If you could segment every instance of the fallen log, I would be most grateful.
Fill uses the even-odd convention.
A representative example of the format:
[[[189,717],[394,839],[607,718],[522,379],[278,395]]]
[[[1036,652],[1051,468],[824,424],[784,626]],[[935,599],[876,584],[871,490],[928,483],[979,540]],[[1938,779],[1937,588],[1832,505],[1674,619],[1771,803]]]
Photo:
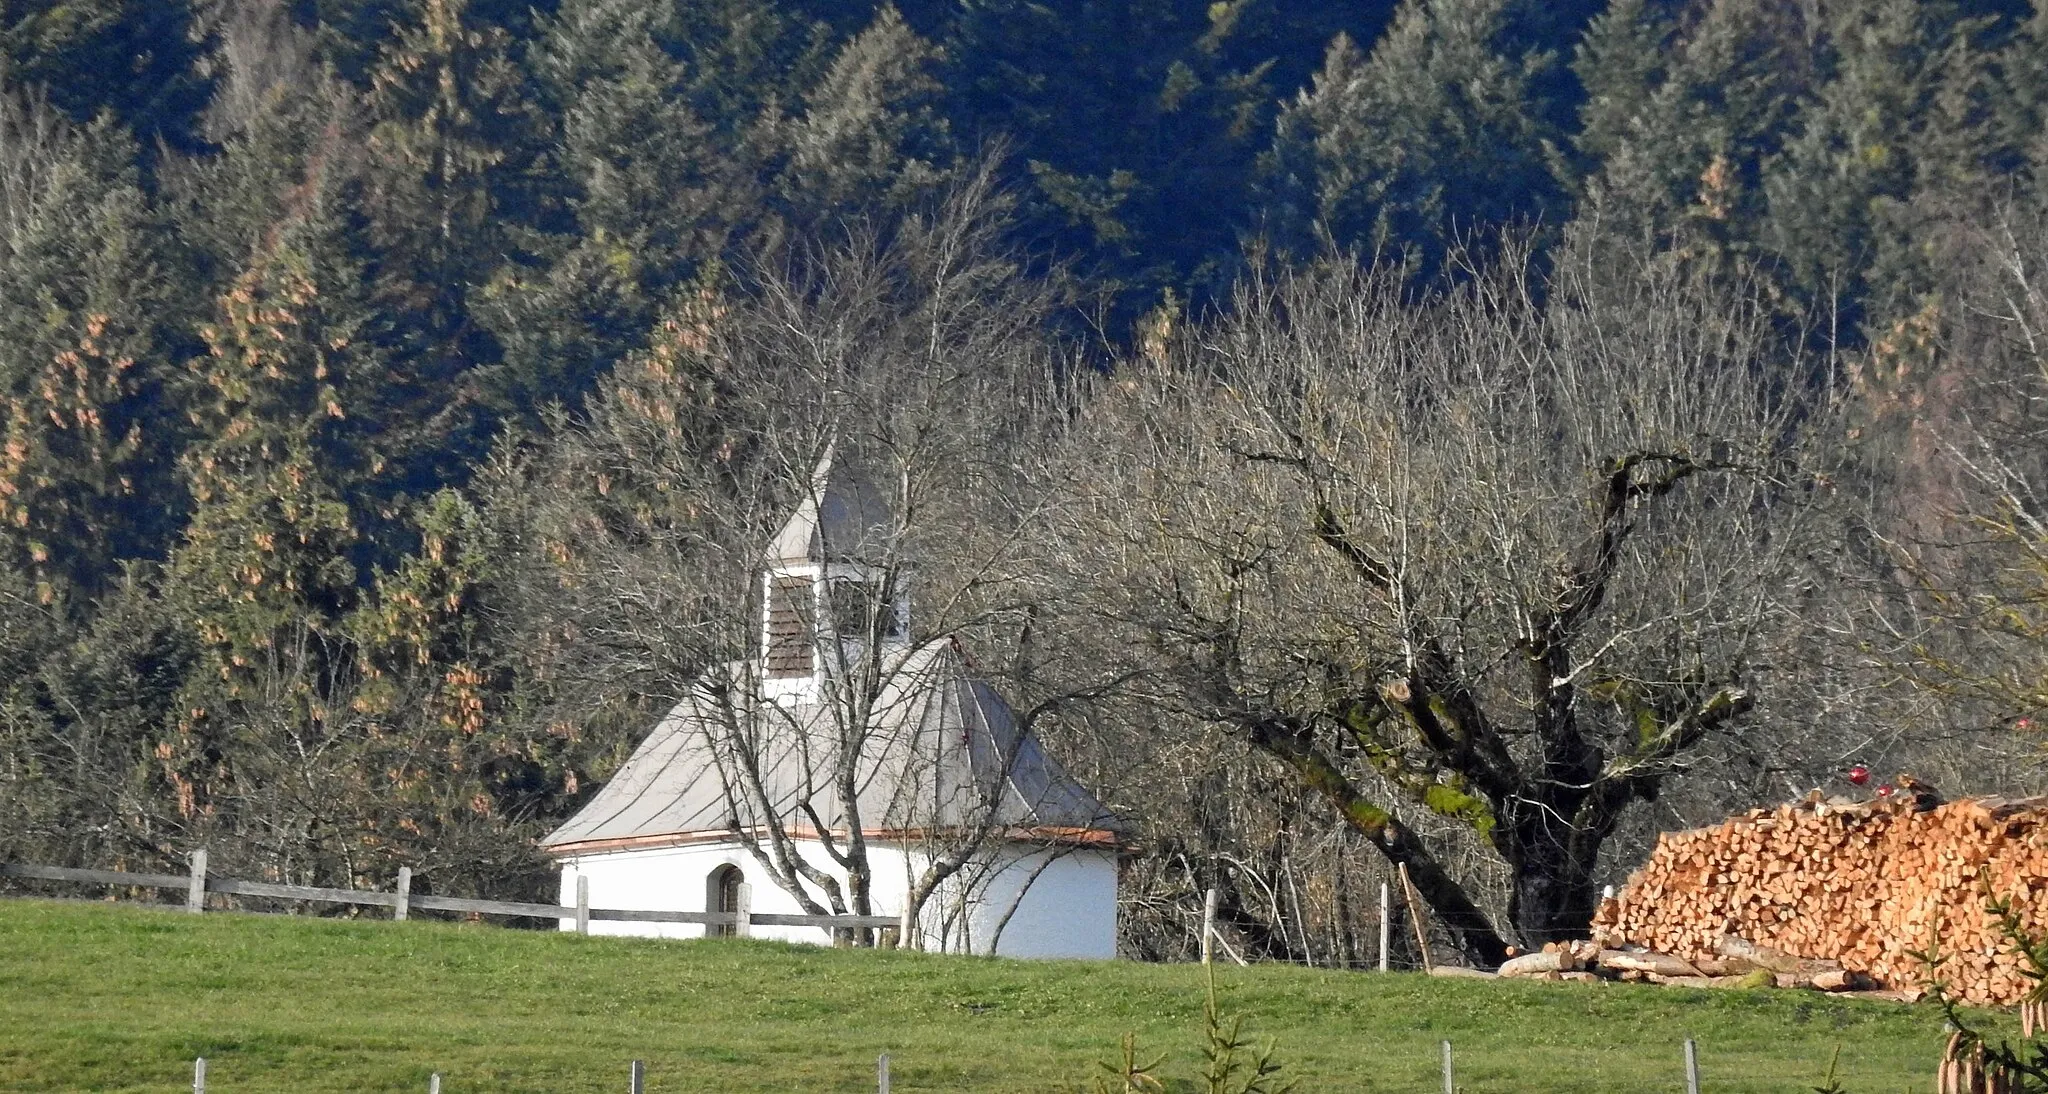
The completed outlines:
[[[1539,977],[1545,974],[1568,971],[1566,964],[1570,955],[1554,951],[1526,954],[1512,958],[1502,964],[1497,971],[1501,978],[1528,978]]]
[[[1761,968],[1782,974],[1796,974],[1801,970],[1802,959],[1784,953],[1774,948],[1757,944],[1734,934],[1724,934],[1715,945],[1717,954],[1728,961],[1747,965],[1742,971]],[[1739,970],[1729,969],[1732,974]]]
[[[1825,992],[1843,992],[1865,990],[1874,986],[1867,975],[1851,970],[1839,969],[1821,971],[1810,978],[1810,987]]]
[[[1672,955],[1647,951],[1631,951],[1612,949],[1601,949],[1594,962],[1601,970],[1631,971],[1667,977],[1697,977],[1709,974],[1691,963]]]
[[[1696,975],[1688,976],[1666,976],[1644,972],[1643,976],[1648,982],[1669,986],[1721,989],[1739,989],[1753,986],[1748,976],[1727,976],[1713,977]]]

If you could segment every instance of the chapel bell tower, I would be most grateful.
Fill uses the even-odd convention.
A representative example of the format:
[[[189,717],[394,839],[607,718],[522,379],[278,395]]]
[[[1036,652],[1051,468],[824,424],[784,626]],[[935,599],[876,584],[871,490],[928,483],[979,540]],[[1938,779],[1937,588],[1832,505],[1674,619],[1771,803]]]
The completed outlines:
[[[785,703],[822,701],[823,684],[845,665],[859,664],[872,641],[884,653],[908,647],[908,604],[893,518],[884,493],[829,447],[797,508],[771,542],[763,562],[761,653],[764,698]]]

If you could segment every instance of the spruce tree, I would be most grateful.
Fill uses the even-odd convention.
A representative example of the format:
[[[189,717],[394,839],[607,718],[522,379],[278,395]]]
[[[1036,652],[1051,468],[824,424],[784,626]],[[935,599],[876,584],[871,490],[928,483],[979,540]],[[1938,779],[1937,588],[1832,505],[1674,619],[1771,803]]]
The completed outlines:
[[[1674,29],[1663,10],[1648,0],[1614,0],[1589,25],[1576,47],[1571,68],[1581,84],[1583,96],[1573,144],[1586,166],[1596,168],[1618,154],[1632,134],[1633,124],[1647,98],[1663,83],[1669,61],[1669,48]]]
[[[575,0],[543,25],[543,36],[527,59],[543,104],[555,126],[551,147],[538,165],[545,208],[532,228],[511,235],[516,260],[501,266],[473,306],[502,349],[502,360],[485,368],[479,387],[496,413],[531,428],[540,425],[542,408],[556,401],[573,406],[611,364],[643,340],[660,300],[722,253],[731,234],[758,203],[754,174],[736,137],[697,116],[691,69],[670,50],[675,27],[663,4],[639,0]]]
[[[537,143],[508,33],[472,15],[470,0],[416,0],[371,74],[363,106],[368,121],[360,212],[367,220],[377,310],[391,321],[396,339],[378,410],[391,459],[415,491],[460,478],[462,463],[482,454],[491,422],[477,405],[472,372],[498,359],[497,348],[472,313],[471,288],[488,282],[506,253],[508,236],[537,215],[528,189]]]
[[[1251,200],[1258,159],[1268,140],[1276,100],[1302,78],[1316,47],[1340,27],[1369,33],[1384,19],[1383,4],[1324,5],[1226,2],[1202,6],[1165,2],[975,0],[941,16],[930,3],[906,6],[913,26],[927,26],[945,54],[951,130],[965,149],[999,141],[1028,172],[1029,186],[1019,231],[1034,243],[1076,258],[1081,269],[1119,294],[1113,324],[1122,332],[1170,292],[1202,304],[1224,296],[1245,239],[1263,228]]]
[[[181,816],[239,838],[250,854],[298,856],[308,876],[332,876],[335,839],[328,795],[353,725],[354,660],[344,622],[358,602],[365,544],[354,498],[377,498],[377,478],[389,472],[374,395],[387,373],[356,241],[339,204],[349,185],[346,137],[337,133],[313,152],[284,219],[272,227],[219,299],[215,316],[201,331],[209,351],[192,363],[192,418],[200,437],[180,460],[195,510],[168,564],[167,589],[198,650],[198,660],[159,752]]]
[[[1797,9],[1760,0],[1714,0],[1682,21],[1657,4],[1618,7],[1592,24],[1577,56],[1578,71],[1587,88],[1586,128],[1576,147],[1585,155],[1582,222],[1634,247],[1646,241],[1713,270],[1739,263],[1750,277],[1769,272],[1760,242],[1766,209],[1761,180],[1764,165],[1787,141],[1800,99],[1814,84],[1813,32]]]
[[[179,343],[169,328],[180,297],[166,283],[165,244],[138,181],[132,141],[111,119],[75,128],[42,101],[0,94],[0,556],[36,584],[45,603],[72,586],[89,596],[116,575],[118,559],[161,554],[179,508],[161,473],[175,433],[159,398],[164,359]]]
[[[180,149],[194,146],[193,124],[210,91],[194,66],[199,50],[190,0],[13,0],[0,8],[0,85],[16,90],[39,88],[75,123],[84,124],[106,113],[139,137],[147,148],[161,139]]]
[[[1926,288],[1925,270],[1917,271],[1915,197],[1922,187],[1967,188],[1997,156],[1988,133],[1972,110],[1957,118],[1940,109],[1946,91],[1974,99],[1965,83],[1976,80],[1984,65],[1969,41],[1972,28],[1951,5],[1901,0],[1861,0],[1832,7],[1823,59],[1827,76],[1793,121],[1796,133],[1766,166],[1764,185],[1770,204],[1767,242],[1805,297],[1822,306],[1840,309],[1850,330],[1869,307],[1888,314]]]
[[[789,129],[789,162],[780,185],[786,199],[804,215],[826,218],[852,210],[902,208],[931,193],[951,175],[956,157],[947,121],[939,112],[941,85],[934,72],[943,54],[907,26],[894,6],[884,3],[871,24],[841,49],[820,82],[807,91],[805,109]]]
[[[431,873],[439,889],[504,892],[508,883],[530,883],[546,871],[532,848],[534,816],[552,811],[561,790],[560,737],[509,715],[511,636],[494,634],[490,604],[509,546],[463,494],[448,488],[416,505],[409,519],[420,547],[394,568],[379,574],[370,595],[348,621],[361,683],[351,702],[364,723],[356,762],[342,775],[341,790],[364,859]]]
[[[1271,159],[1279,188],[1340,244],[1368,252],[1410,252],[1433,270],[1449,250],[1486,227],[1556,217],[1562,213],[1562,192],[1550,170],[1550,149],[1562,138],[1548,123],[1549,107],[1534,94],[1535,82],[1554,61],[1547,52],[1524,49],[1508,36],[1511,11],[1505,0],[1408,0],[1368,56],[1345,36],[1333,41],[1314,83],[1282,112]]]

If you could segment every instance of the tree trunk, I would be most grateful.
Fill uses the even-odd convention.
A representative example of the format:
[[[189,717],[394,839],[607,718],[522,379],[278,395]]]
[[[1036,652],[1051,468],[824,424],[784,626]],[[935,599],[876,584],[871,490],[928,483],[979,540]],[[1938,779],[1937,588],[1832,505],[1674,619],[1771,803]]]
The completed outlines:
[[[1307,786],[1332,804],[1349,827],[1367,837],[1392,865],[1407,865],[1415,889],[1469,960],[1491,967],[1505,959],[1507,945],[1493,923],[1405,825],[1362,795],[1336,764],[1310,741],[1298,722],[1288,719],[1259,719],[1249,727],[1252,744],[1292,767]]]
[[[1510,926],[1525,948],[1534,949],[1549,942],[1586,938],[1597,903],[1597,893],[1589,863],[1572,862],[1567,854],[1551,853],[1514,863],[1508,909]]]

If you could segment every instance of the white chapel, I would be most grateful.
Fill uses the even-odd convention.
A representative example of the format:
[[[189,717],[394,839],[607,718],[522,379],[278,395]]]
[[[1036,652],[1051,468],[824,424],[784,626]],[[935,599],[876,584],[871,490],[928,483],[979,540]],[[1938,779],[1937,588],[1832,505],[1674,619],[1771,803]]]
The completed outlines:
[[[1112,958],[1116,951],[1118,855],[1126,834],[1119,821],[1047,756],[994,687],[976,677],[954,638],[910,642],[912,568],[887,557],[891,508],[882,493],[828,453],[804,498],[767,550],[759,576],[760,625],[757,656],[710,672],[660,721],[614,777],[541,846],[560,864],[562,903],[572,905],[581,878],[593,908],[731,912],[745,883],[754,914],[798,915],[850,909],[852,865],[866,861],[869,914],[900,918],[913,889],[927,891],[907,943],[930,950],[1026,957]],[[596,920],[592,932],[677,937],[722,933],[717,926]],[[829,944],[826,928],[755,925],[753,936]]]

